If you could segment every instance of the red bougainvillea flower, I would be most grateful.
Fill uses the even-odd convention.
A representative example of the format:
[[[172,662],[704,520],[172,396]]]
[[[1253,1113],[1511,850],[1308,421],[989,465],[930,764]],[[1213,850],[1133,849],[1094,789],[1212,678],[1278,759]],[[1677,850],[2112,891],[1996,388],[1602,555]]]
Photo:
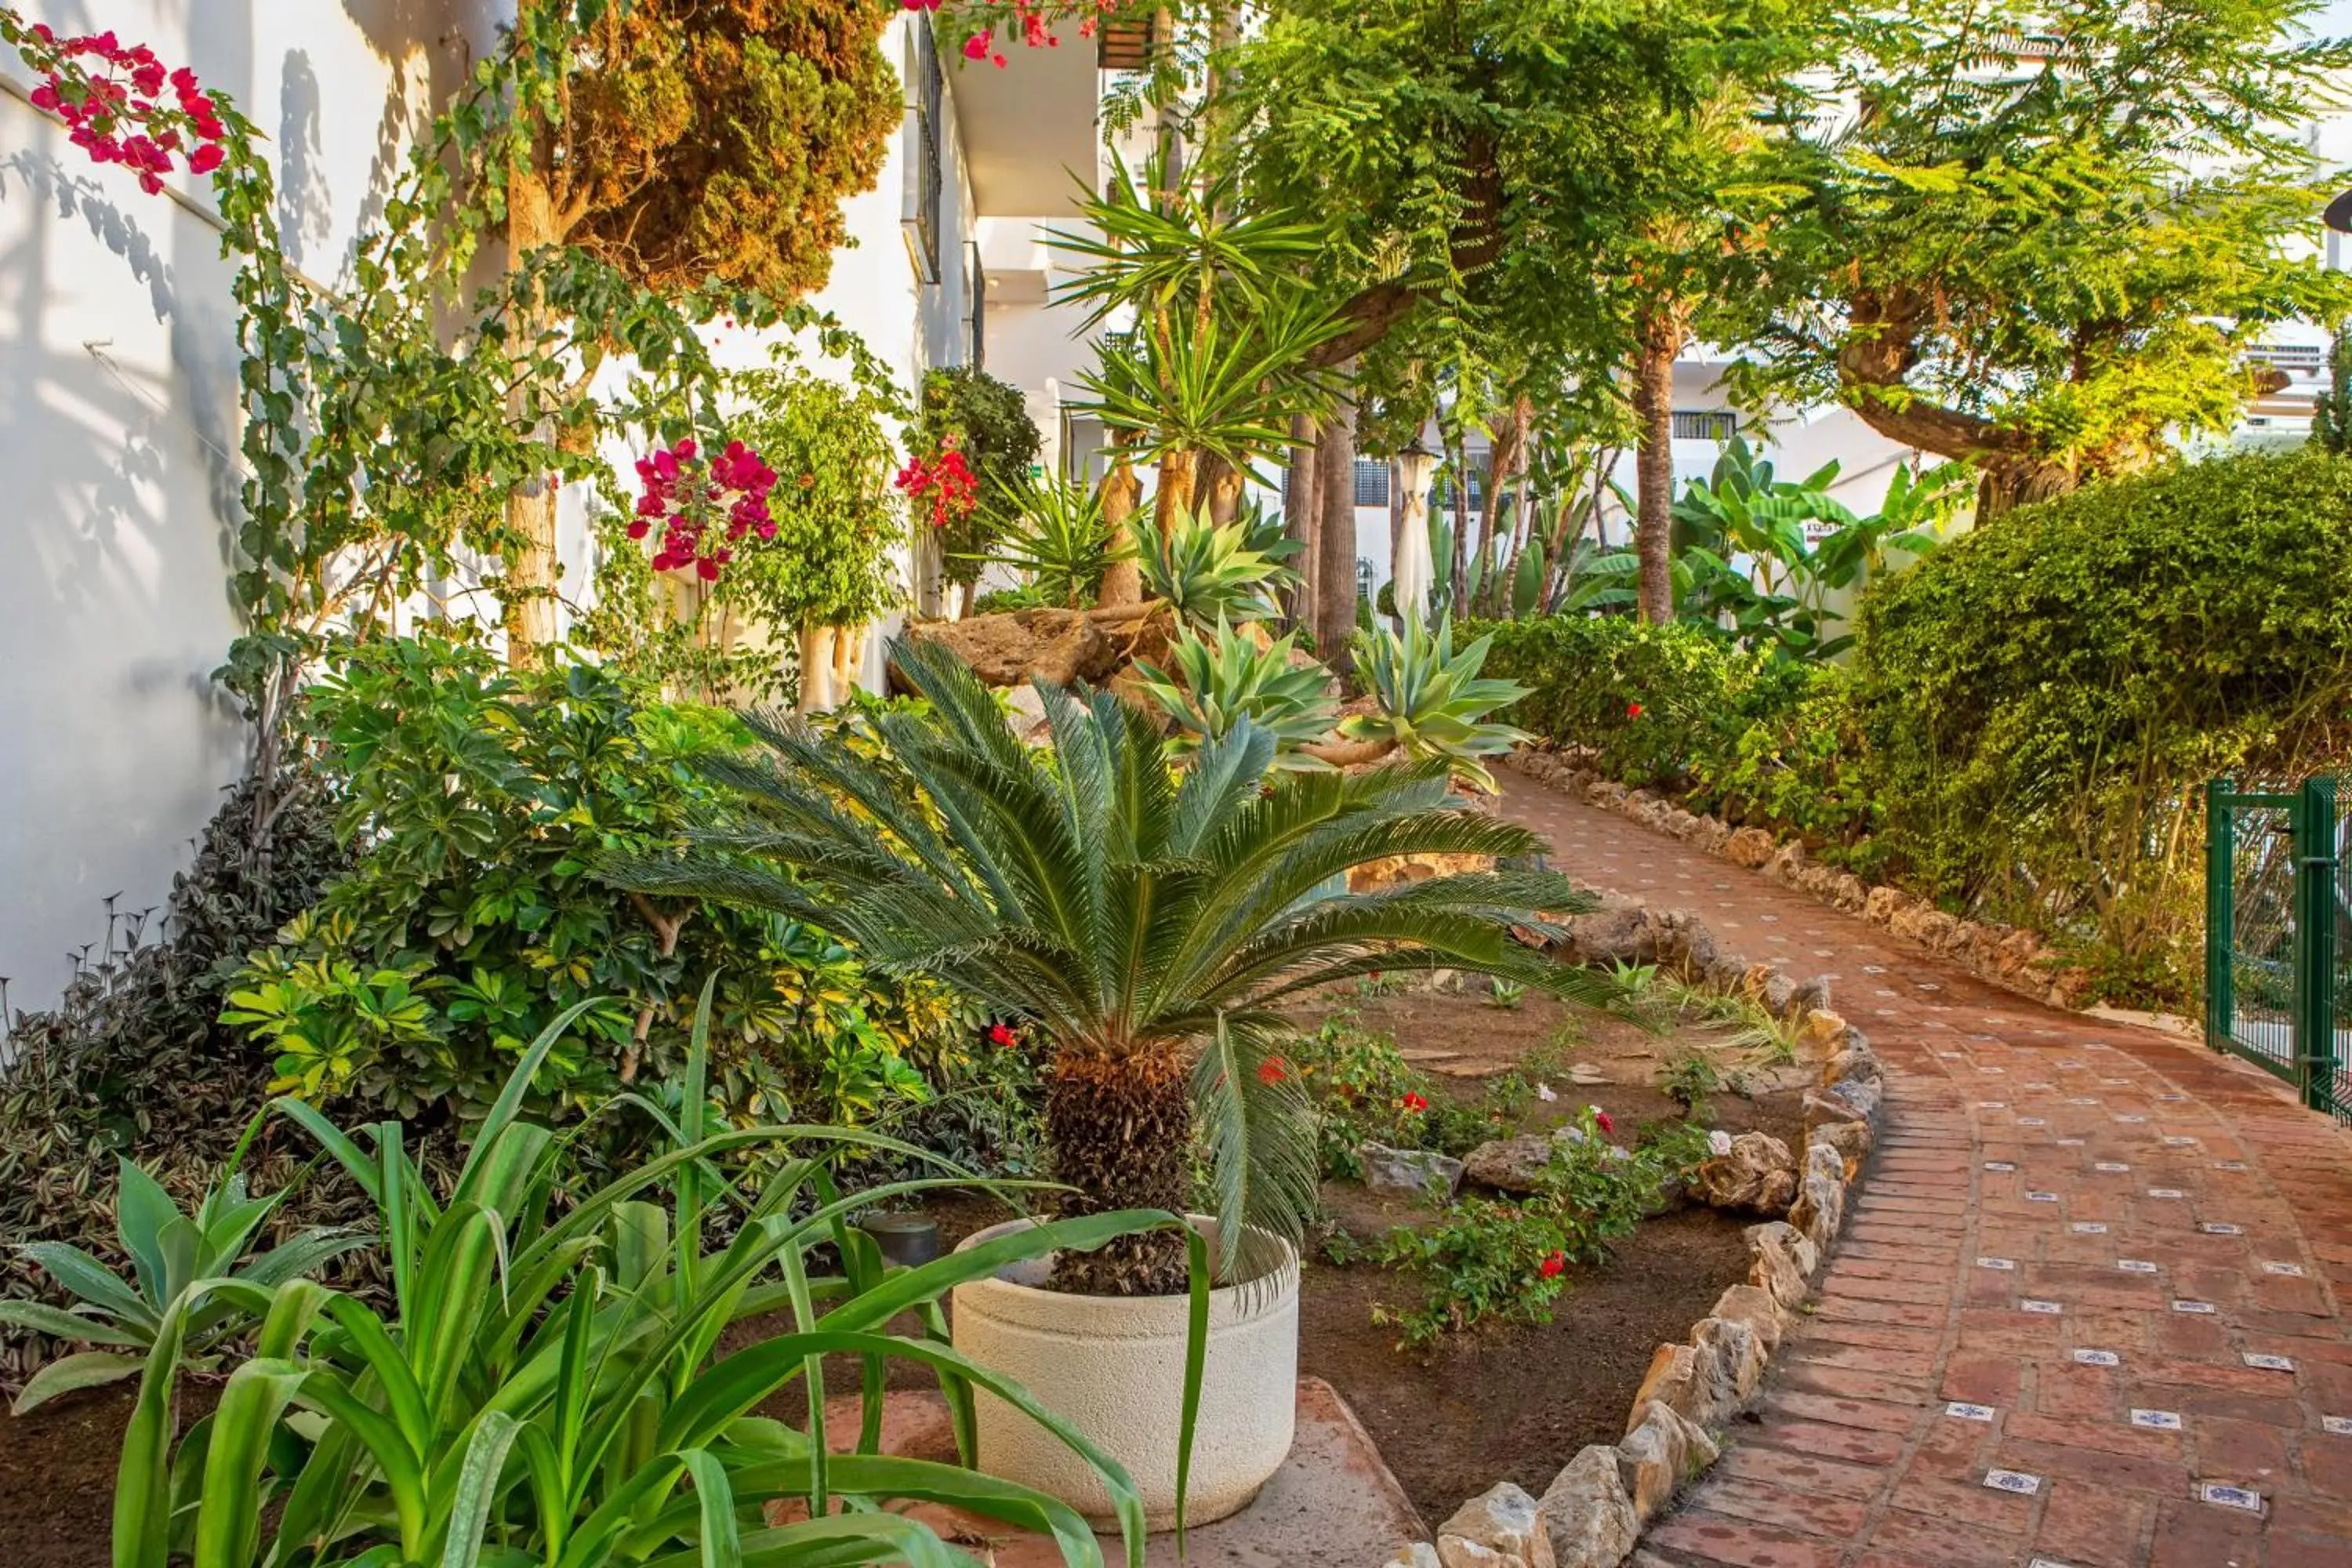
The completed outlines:
[[[992,34],[990,29],[982,29],[965,39],[962,51],[966,58],[977,61],[989,58]]]
[[[999,1047],[1010,1047],[1017,1042],[1017,1034],[1008,1026],[1001,1022],[990,1026],[987,1036],[991,1043]]]
[[[1539,1266],[1538,1274],[1545,1279],[1556,1278],[1564,1271],[1566,1261],[1563,1251],[1555,1250],[1543,1258]]]
[[[935,456],[912,456],[895,479],[896,488],[919,503],[929,501],[932,526],[941,528],[970,514],[978,506],[978,479],[967,464],[957,437],[950,434]]]
[[[1626,714],[1628,718],[1634,719],[1640,718],[1643,711],[1643,705],[1638,702],[1630,702],[1626,708]]]
[[[187,167],[198,175],[210,174],[225,163],[227,130],[215,104],[187,68],[167,71],[149,46],[122,44],[113,31],[62,37],[38,23],[28,30],[18,50],[42,79],[26,96],[34,108],[56,116],[68,130],[68,140],[99,163],[117,163],[132,172],[142,190],[152,195],[163,190],[163,177],[176,168],[174,158],[191,140],[196,144],[184,153]],[[163,101],[168,86],[177,106]]]
[[[1588,1108],[1597,1126],[1603,1133],[1613,1134],[1616,1128],[1612,1119],[1607,1112],[1597,1106]]]
[[[1289,1075],[1287,1067],[1282,1058],[1269,1057],[1261,1061],[1256,1070],[1257,1076],[1262,1083],[1271,1086],[1284,1081]]]
[[[777,473],[740,440],[730,441],[718,456],[707,458],[689,437],[649,454],[635,466],[642,490],[627,531],[633,539],[643,539],[659,523],[663,535],[651,563],[657,572],[691,567],[704,581],[714,581],[733,554],[732,546],[749,535],[771,541],[778,531],[767,503]]]
[[[1429,1103],[1424,1096],[1416,1091],[1412,1091],[1404,1095],[1401,1102],[1403,1109],[1410,1113],[1420,1113],[1427,1110]]]

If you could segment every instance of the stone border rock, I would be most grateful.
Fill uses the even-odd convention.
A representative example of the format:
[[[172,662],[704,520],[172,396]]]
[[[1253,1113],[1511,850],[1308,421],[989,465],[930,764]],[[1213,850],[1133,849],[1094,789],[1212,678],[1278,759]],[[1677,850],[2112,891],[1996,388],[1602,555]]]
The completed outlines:
[[[1465,1504],[1438,1529],[1435,1543],[1414,1543],[1391,1558],[1385,1568],[1618,1568],[1633,1552],[1644,1528],[1667,1509],[1679,1489],[1714,1463],[1721,1447],[1717,1433],[1748,1406],[1840,1233],[1884,1111],[1884,1070],[1862,1032],[1842,1023],[1819,1088],[1805,1096],[1806,1142],[1798,1194],[1786,1219],[1752,1226],[1745,1232],[1751,1260],[1748,1281],[1726,1289],[1710,1315],[1694,1326],[1685,1342],[1660,1345],[1633,1404],[1625,1436],[1613,1445],[1588,1445],[1562,1468],[1539,1499],[1507,1480]]]
[[[2079,1010],[2093,981],[2087,971],[2070,964],[2037,933],[2024,928],[1959,919],[1916,895],[1888,885],[1869,886],[1853,875],[1811,860],[1801,841],[1778,838],[1761,827],[1734,827],[1715,816],[1692,814],[1664,795],[1614,781],[1561,752],[1523,749],[1500,760],[1513,771],[1698,847],[1918,943],[1985,980],[2052,1005]]]

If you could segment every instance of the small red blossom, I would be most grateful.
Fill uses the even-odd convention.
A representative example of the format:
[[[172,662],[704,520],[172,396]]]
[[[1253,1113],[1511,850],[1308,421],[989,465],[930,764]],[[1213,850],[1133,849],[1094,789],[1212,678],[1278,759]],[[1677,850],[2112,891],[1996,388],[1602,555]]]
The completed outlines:
[[[1008,1025],[1000,1022],[991,1026],[988,1031],[987,1037],[992,1044],[999,1047],[1010,1047],[1017,1042],[1017,1035]]]
[[[990,29],[982,29],[966,39],[962,47],[962,51],[966,58],[976,61],[989,58],[992,35]]]
[[[1597,1107],[1591,1107],[1590,1110],[1596,1124],[1603,1133],[1613,1134],[1615,1131],[1615,1124],[1612,1118],[1604,1110]]]
[[[1643,705],[1637,701],[1628,703],[1626,710],[1626,716],[1631,719],[1638,719],[1643,715]]]
[[[1280,1057],[1269,1057],[1261,1061],[1256,1070],[1257,1076],[1262,1083],[1269,1086],[1283,1082],[1289,1075],[1288,1067]]]
[[[1401,1103],[1403,1109],[1408,1112],[1417,1114],[1427,1110],[1429,1102],[1425,1097],[1417,1091],[1411,1091],[1404,1095]]]
[[[1538,1271],[1542,1279],[1555,1279],[1564,1271],[1566,1261],[1563,1251],[1555,1250],[1543,1258]]]

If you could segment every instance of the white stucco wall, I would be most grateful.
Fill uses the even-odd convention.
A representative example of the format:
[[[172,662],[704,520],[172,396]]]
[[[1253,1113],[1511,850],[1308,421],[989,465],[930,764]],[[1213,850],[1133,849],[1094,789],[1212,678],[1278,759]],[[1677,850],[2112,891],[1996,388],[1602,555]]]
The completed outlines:
[[[19,97],[0,94],[0,458],[14,481],[0,518],[0,966],[16,1006],[46,1005],[70,974],[67,953],[104,931],[100,898],[120,891],[131,910],[160,903],[195,833],[242,763],[242,734],[208,682],[236,629],[226,596],[224,522],[236,489],[233,323],[216,232],[196,214],[89,160]],[[273,142],[286,232],[300,265],[331,279],[356,225],[400,156],[401,131],[433,92],[460,79],[469,45],[489,37],[485,6],[464,0],[349,0],[337,5],[267,0],[66,0],[29,8],[61,31],[118,30],[232,97]],[[0,49],[0,74],[29,86],[22,61]]]
[[[207,679],[237,630],[226,595],[226,529],[237,487],[233,317],[216,232],[192,205],[145,195],[120,171],[97,167],[20,97],[0,96],[0,458],[17,482],[0,528],[15,566],[0,583],[0,967],[15,1006],[46,1005],[70,975],[68,952],[104,931],[101,898],[119,891],[132,910],[158,903],[243,758],[243,732]],[[404,158],[406,131],[460,82],[474,51],[491,47],[506,0],[72,0],[35,13],[63,32],[112,28],[232,96],[269,139],[290,258],[330,283]],[[901,229],[912,211],[917,145],[910,114],[875,188],[845,204],[851,239],[815,303],[857,331],[911,392],[925,368],[963,363],[970,341],[966,241],[975,232],[950,64],[943,124],[940,277],[919,279]],[[584,599],[592,576],[583,486],[570,489],[561,510],[565,596]],[[916,15],[895,17],[882,44],[903,82],[909,79]],[[739,331],[721,349],[736,363],[765,363],[765,343]],[[30,75],[11,53],[0,69],[24,88]],[[182,193],[204,209],[205,183],[183,180]],[[878,630],[864,674],[878,681]]]

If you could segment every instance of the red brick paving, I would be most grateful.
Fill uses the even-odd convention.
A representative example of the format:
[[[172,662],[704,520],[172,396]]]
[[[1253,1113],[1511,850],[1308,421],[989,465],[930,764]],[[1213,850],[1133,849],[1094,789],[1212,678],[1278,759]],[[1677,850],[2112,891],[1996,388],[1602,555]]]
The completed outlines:
[[[1994,988],[1863,921],[1550,788],[1506,774],[1504,811],[1552,837],[1555,863],[1588,884],[1700,914],[1734,952],[1832,980],[1832,1005],[1868,1035],[1888,1074],[1887,1118],[1867,1184],[1806,1321],[1790,1334],[1759,1407],[1734,1428],[1725,1458],[1645,1539],[1634,1563],[1652,1568],[2352,1568],[2352,1431],[2327,1431],[2327,1417],[2352,1418],[2352,1341],[2339,1305],[2352,1297],[2352,1140],[2254,1068],[2170,1036],[2051,1009]],[[2259,1515],[2203,1500],[2208,1482],[2259,1494]],[[2010,1495],[1984,1484],[1996,1468],[2036,1478],[2032,1495]],[[1990,1421],[1948,1415],[1948,1400],[1991,1407]],[[2247,1354],[2288,1357],[2292,1371],[2249,1366]]]

